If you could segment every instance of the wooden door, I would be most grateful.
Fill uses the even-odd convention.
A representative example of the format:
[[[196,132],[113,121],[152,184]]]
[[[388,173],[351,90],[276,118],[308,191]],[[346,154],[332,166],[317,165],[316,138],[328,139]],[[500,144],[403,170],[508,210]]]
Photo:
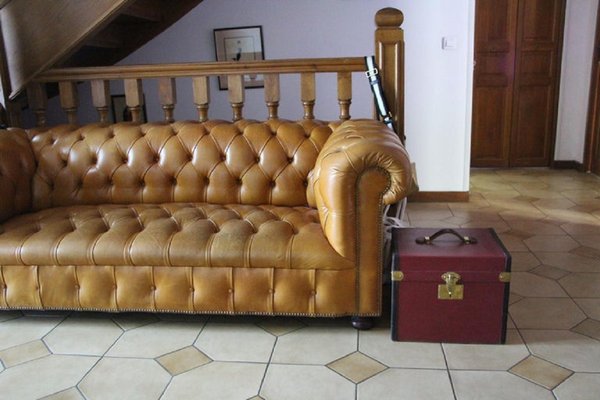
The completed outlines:
[[[485,167],[508,167],[511,126],[513,81],[515,57],[515,46],[518,0],[477,0],[476,4],[475,55],[472,130],[471,165]]]
[[[553,158],[560,73],[562,34],[564,23],[565,0],[478,0],[476,8],[475,56],[476,60],[474,83],[471,165],[479,167],[549,166]]]

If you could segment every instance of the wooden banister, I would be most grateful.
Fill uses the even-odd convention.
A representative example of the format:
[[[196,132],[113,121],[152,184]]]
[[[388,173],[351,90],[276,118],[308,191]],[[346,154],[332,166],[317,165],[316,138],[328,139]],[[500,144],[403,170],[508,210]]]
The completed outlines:
[[[404,32],[400,27],[404,19],[402,12],[394,8],[385,8],[376,12],[375,21],[377,28],[375,32],[375,49],[376,61],[380,69],[381,76],[383,87],[387,102],[393,117],[393,122],[395,129],[402,141],[405,141],[404,126]]]
[[[48,82],[59,82],[61,103],[67,114],[69,122],[75,123],[78,103],[76,85],[83,81],[91,81],[93,104],[98,111],[101,122],[108,122],[109,80],[123,80],[127,108],[131,113],[132,120],[139,122],[144,101],[142,86],[143,79],[157,79],[159,101],[164,112],[164,120],[172,123],[176,101],[176,78],[192,77],[193,97],[200,121],[207,121],[210,101],[209,76],[225,76],[228,81],[228,99],[232,109],[232,120],[242,120],[245,95],[244,75],[262,75],[264,82],[264,97],[270,119],[277,119],[280,100],[280,74],[300,74],[300,98],[304,111],[303,118],[309,120],[315,118],[314,108],[316,103],[316,73],[335,73],[337,78],[337,94],[340,121],[350,119],[350,107],[352,100],[352,72],[365,72],[364,57],[346,57],[342,58],[323,58],[222,62],[184,63],[55,69],[40,73],[33,82],[38,86],[32,86],[32,97],[38,119],[38,126],[45,123],[43,112],[45,105],[37,106],[41,87]],[[376,14],[375,51],[388,104],[391,110],[395,127],[400,137],[404,139],[404,104],[403,85],[404,51],[403,32],[400,26],[403,21],[403,15],[398,9],[386,8]]]
[[[316,73],[335,72],[355,72],[364,71],[364,59],[360,57],[346,58],[293,59],[238,62],[183,63],[96,67],[52,69],[38,75],[34,81],[41,82],[80,81],[98,79],[118,80],[123,79],[140,79],[166,77],[193,77],[205,75],[213,76],[218,75],[260,74],[275,73],[281,74],[311,72]]]

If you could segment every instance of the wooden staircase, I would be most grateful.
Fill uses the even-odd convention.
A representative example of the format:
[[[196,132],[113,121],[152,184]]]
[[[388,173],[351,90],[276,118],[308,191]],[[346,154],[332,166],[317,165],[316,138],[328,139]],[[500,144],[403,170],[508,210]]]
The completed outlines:
[[[0,20],[4,51],[0,51],[2,90],[2,96],[5,101],[9,99],[14,100],[37,75],[51,68],[62,67],[101,66],[113,65],[137,49],[163,31],[199,4],[201,0],[5,0],[0,0]]]

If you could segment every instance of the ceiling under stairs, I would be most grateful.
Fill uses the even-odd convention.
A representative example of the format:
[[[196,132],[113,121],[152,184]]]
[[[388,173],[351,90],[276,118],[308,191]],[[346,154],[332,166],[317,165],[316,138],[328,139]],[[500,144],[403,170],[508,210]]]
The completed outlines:
[[[10,94],[10,98],[17,96],[36,75],[50,68],[59,67],[97,66],[112,65],[124,58],[173,24],[203,0],[6,0],[0,0],[0,20],[5,51],[5,64],[3,80],[8,82],[9,86],[3,83],[5,95]]]

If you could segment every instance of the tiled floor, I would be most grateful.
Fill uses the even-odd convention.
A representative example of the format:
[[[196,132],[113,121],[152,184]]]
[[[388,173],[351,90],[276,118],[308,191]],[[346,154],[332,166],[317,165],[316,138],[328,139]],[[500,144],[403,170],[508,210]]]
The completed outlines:
[[[413,227],[494,227],[513,256],[513,272],[508,340],[506,345],[472,345],[391,342],[387,318],[382,318],[375,329],[357,333],[346,320],[319,320],[287,318],[242,318],[137,314],[45,313],[0,312],[0,399],[284,399],[360,399],[459,400],[482,399],[550,399],[569,400],[600,399],[600,178],[571,171],[517,170],[473,170],[470,203],[409,203],[407,218]]]

